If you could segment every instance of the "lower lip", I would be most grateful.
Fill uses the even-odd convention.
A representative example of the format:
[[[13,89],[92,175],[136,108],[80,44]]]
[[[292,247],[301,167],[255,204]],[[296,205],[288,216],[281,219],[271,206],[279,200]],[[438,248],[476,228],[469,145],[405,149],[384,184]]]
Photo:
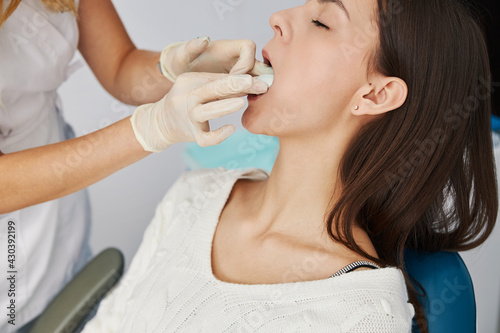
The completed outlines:
[[[258,99],[264,95],[248,95],[247,100],[250,101],[254,101]]]

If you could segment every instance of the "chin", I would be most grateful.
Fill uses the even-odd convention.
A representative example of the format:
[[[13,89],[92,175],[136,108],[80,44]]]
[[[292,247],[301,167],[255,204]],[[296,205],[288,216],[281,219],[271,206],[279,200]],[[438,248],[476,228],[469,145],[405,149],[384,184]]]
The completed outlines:
[[[243,115],[241,121],[243,127],[249,132],[253,134],[260,135],[273,136],[277,137],[282,134],[279,128],[272,128],[270,124],[272,120],[265,114],[259,114],[248,112],[248,109]]]
[[[241,121],[243,127],[249,132],[253,134],[264,134],[260,132],[262,131],[262,127],[258,125],[259,121],[258,113],[255,107],[249,106],[245,111],[242,116]]]
[[[280,104],[280,107],[274,106],[278,104],[268,95],[262,95],[261,97],[249,99],[248,107],[242,115],[241,123],[244,128],[251,133],[277,137],[282,134],[284,134],[295,127],[296,115],[292,117],[286,112],[285,113],[286,107],[284,103]]]

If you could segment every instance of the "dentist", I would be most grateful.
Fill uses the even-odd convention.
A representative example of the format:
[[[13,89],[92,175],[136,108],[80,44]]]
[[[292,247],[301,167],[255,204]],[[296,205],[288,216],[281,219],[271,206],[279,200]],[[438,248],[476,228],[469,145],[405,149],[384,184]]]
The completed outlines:
[[[0,315],[0,332],[26,331],[51,300],[90,258],[89,241],[90,212],[86,187],[141,159],[154,152],[160,152],[176,142],[196,142],[203,147],[218,144],[234,133],[234,126],[229,124],[211,132],[208,121],[240,110],[245,104],[244,95],[266,93],[268,85],[251,77],[269,72],[270,68],[255,60],[255,44],[250,41],[212,41],[205,37],[169,45],[161,53],[137,49],[130,39],[110,0],[13,0],[5,2],[0,0],[0,237],[1,273],[14,272],[14,284],[4,278],[0,280],[0,307],[10,313]],[[75,139],[72,128],[63,119],[57,89],[66,78],[69,64],[77,47],[103,87],[118,100],[138,107],[132,116],[95,132]]]

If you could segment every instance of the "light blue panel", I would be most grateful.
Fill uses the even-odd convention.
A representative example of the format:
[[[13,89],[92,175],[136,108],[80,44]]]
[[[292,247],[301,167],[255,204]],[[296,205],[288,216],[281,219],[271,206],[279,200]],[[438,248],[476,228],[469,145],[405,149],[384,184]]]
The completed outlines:
[[[187,167],[187,170],[193,170],[201,168],[214,168],[223,167],[227,169],[245,169],[251,167],[260,168],[271,172],[279,150],[279,142],[278,138],[269,136],[253,134],[245,130],[237,130],[235,133],[219,145],[207,147],[201,147],[196,143],[189,143],[182,154],[182,158]]]

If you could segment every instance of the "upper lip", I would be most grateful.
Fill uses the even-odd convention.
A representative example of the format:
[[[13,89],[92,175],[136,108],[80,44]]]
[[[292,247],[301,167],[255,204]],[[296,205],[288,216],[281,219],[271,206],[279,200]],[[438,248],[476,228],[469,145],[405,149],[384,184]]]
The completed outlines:
[[[268,52],[265,50],[262,51],[263,61],[264,63],[269,66],[272,67],[272,64],[271,59]]]

